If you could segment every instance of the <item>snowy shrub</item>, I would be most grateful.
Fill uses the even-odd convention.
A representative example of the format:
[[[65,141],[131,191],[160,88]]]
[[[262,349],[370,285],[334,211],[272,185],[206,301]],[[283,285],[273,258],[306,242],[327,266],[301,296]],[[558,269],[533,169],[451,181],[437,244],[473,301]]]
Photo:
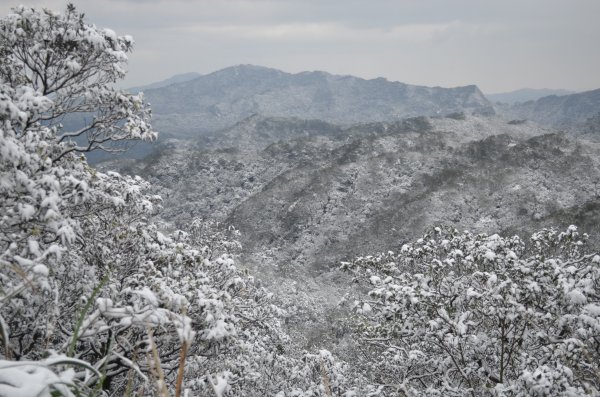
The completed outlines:
[[[445,228],[435,228],[414,243],[404,245],[399,252],[360,258],[342,265],[343,269],[354,273],[356,281],[366,286],[369,293],[351,303],[356,314],[355,330],[368,356],[364,365],[372,382],[391,395],[424,396],[560,396],[599,395],[600,388],[600,256],[586,251],[586,235],[580,235],[572,225],[563,234],[549,228],[535,233],[527,243],[516,237],[478,235]]]

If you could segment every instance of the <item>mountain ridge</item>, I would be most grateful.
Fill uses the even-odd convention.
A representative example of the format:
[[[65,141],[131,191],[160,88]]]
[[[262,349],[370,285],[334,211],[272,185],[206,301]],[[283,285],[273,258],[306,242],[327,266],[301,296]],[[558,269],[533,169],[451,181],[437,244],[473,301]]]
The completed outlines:
[[[127,92],[128,91],[134,94],[152,89],[160,88],[175,84],[184,83],[191,80],[201,76],[201,74],[196,72],[188,72],[186,73],[177,74],[162,80],[144,85],[127,88]]]
[[[554,95],[558,96],[574,94],[578,92],[562,89],[552,89],[544,88],[540,89],[524,88],[506,92],[485,94],[485,95],[490,101],[495,102],[506,103],[512,105],[516,103],[521,103],[539,99],[548,96]]]
[[[191,137],[228,127],[253,114],[278,117],[298,117],[348,125],[359,122],[399,120],[406,117],[441,115],[454,112],[462,112],[482,114],[494,114],[493,107],[476,85],[449,88],[417,86],[380,78],[367,80],[358,77],[335,75],[320,71],[295,73],[289,73],[275,69],[252,65],[238,65],[216,71],[185,82],[147,90],[145,94],[148,101],[152,104],[157,128],[169,131],[173,135]]]
[[[534,101],[530,101],[514,105],[505,110],[512,118],[526,119],[531,120],[541,124],[560,128],[565,127],[579,127],[589,119],[600,112],[600,89],[587,91],[563,96],[552,95],[544,97]]]

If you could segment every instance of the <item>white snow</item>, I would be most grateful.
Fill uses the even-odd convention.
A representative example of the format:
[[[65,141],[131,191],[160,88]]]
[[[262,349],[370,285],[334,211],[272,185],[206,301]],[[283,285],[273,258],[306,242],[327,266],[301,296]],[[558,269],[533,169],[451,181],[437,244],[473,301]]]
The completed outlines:
[[[579,290],[578,289],[574,289],[567,294],[567,296],[569,300],[572,304],[584,304],[588,301],[587,300],[586,296]]]

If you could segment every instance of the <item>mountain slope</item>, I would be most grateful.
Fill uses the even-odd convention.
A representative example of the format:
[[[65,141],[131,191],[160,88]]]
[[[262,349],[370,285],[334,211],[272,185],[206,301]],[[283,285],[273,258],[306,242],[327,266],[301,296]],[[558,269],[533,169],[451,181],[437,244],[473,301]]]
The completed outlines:
[[[310,266],[326,263],[333,267],[342,253],[373,252],[419,234],[423,228],[440,221],[481,231],[513,229],[531,220],[537,221],[551,216],[554,210],[582,204],[594,198],[592,178],[597,174],[596,146],[582,147],[568,138],[528,124],[512,125],[493,119],[469,117],[465,120],[420,118],[391,123],[362,124],[344,128],[324,123],[279,119],[260,118],[255,116],[222,133],[232,147],[211,148],[202,143],[196,148],[175,146],[133,166],[130,172],[140,174],[155,184],[165,199],[165,219],[182,226],[192,217],[211,218],[234,225],[241,230],[246,253],[263,253],[276,249],[283,262],[301,255]],[[286,140],[253,139],[279,130]],[[237,140],[227,137],[239,134]]]

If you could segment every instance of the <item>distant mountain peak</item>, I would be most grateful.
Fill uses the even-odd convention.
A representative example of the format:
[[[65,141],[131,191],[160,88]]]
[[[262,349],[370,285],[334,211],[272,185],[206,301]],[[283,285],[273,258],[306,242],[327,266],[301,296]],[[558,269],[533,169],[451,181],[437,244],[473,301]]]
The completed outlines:
[[[280,70],[263,66],[250,64],[239,64],[236,65],[217,70],[209,74],[211,75],[226,74],[237,74],[258,73],[281,74],[286,73]]]

